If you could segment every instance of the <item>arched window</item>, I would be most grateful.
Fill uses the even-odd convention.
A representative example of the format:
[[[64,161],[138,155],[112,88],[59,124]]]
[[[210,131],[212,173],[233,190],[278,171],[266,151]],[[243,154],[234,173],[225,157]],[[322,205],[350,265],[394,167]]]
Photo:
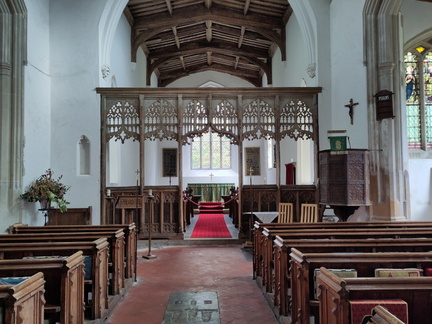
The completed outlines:
[[[418,46],[411,51],[407,52],[404,59],[406,90],[407,133],[408,145],[409,149],[419,149],[426,150],[432,148],[432,50],[422,46]]]
[[[191,161],[191,169],[227,169],[231,168],[231,147],[229,138],[210,131],[199,137],[195,138],[192,143],[191,152],[192,156]]]

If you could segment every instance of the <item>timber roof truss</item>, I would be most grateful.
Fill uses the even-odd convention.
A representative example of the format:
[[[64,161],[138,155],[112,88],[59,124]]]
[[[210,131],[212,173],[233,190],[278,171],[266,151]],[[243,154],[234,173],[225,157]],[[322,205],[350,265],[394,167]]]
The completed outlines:
[[[252,0],[130,0],[125,9],[125,14],[132,28],[132,38],[131,53],[132,61],[136,62],[138,48],[142,48],[147,58],[147,85],[150,85],[150,77],[154,72],[158,79],[158,86],[163,87],[178,79],[194,73],[210,70],[227,73],[246,80],[256,86],[262,86],[262,76],[266,74],[268,83],[272,85],[272,57],[279,47],[283,62],[286,56],[285,25],[293,12],[287,0],[268,0],[264,1]]]

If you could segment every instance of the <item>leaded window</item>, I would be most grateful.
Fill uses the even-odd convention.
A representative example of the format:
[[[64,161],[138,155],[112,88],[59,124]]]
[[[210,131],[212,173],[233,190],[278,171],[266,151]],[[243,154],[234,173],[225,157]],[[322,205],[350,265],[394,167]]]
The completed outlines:
[[[229,169],[231,166],[231,147],[229,138],[225,136],[221,136],[218,134],[210,131],[209,132],[202,134],[202,136],[194,138],[191,151],[192,157],[191,156],[192,169]]]
[[[407,131],[408,147],[412,149],[421,149],[425,150],[432,147],[432,51],[420,46],[414,50],[406,53],[404,57],[406,92]]]

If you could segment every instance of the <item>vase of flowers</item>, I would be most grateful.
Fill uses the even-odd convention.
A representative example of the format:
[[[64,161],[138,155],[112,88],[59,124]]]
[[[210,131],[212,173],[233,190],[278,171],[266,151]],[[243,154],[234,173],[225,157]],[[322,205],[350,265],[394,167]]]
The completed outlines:
[[[48,210],[51,208],[51,202],[55,203],[61,212],[67,211],[67,205],[70,203],[63,198],[65,194],[70,187],[65,185],[60,182],[62,175],[56,179],[53,178],[53,172],[49,168],[45,173],[31,183],[27,188],[25,192],[20,197],[30,202],[40,202],[41,208],[39,209]]]

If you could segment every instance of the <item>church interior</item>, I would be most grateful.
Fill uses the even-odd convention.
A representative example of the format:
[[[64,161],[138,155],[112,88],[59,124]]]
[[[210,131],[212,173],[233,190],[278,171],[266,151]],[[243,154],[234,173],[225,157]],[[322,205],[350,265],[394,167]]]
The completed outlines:
[[[0,110],[0,209],[0,323],[113,323],[140,321],[147,323],[302,323],[432,323],[432,256],[430,250],[432,171],[432,0],[72,0],[0,0],[0,82],[2,90]]]

